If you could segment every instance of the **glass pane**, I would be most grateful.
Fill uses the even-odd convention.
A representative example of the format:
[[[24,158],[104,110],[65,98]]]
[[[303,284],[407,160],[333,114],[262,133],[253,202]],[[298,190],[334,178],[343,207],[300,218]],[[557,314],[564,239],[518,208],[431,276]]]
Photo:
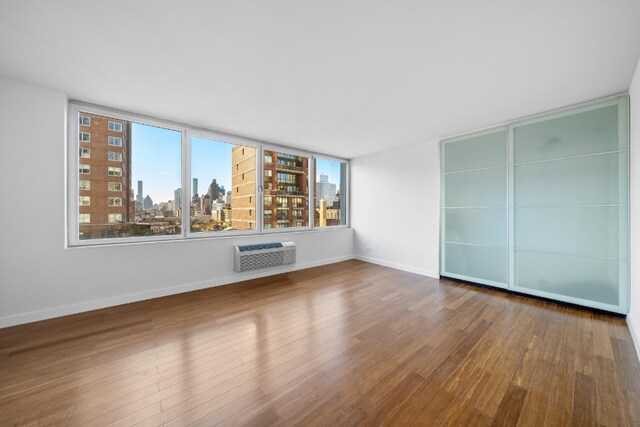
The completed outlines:
[[[517,206],[528,205],[573,205],[626,204],[628,200],[627,178],[627,152],[615,153],[545,162],[520,165],[515,166],[515,200]]]
[[[524,288],[614,305],[619,305],[619,268],[627,268],[624,261],[590,258],[566,255],[558,255],[521,251],[517,251],[515,260],[516,266],[516,286]]]
[[[482,279],[503,284],[506,284],[508,279],[508,254],[506,248],[496,248],[446,243],[445,246],[446,253],[445,262],[445,273],[456,274],[474,278]]]
[[[548,120],[544,120],[534,123],[515,127],[515,135],[514,150],[516,163],[552,159],[557,158],[623,150],[628,147],[618,147],[618,104]]]
[[[444,152],[444,173],[500,166],[507,165],[507,158],[506,149],[507,145],[506,132],[503,128],[495,132],[477,136],[473,136],[466,139],[443,144]]]
[[[292,155],[287,153],[265,150],[263,167],[264,185],[264,228],[273,228],[305,227],[309,225],[308,168],[309,161],[307,157]]]
[[[91,180],[91,186],[86,189],[80,189],[80,196],[90,197],[91,206],[79,206],[79,213],[83,221],[79,225],[79,239],[136,237],[181,234],[181,217],[176,211],[176,194],[181,194],[181,132],[163,128],[82,112],[82,116],[90,118],[82,128],[89,136],[78,143],[82,147],[91,148],[91,157],[82,159],[83,164],[90,166],[83,171],[82,179]],[[109,128],[109,121],[119,124],[117,131]],[[137,182],[137,196],[135,196],[133,182]]]
[[[457,208],[455,209],[445,209],[444,213],[445,217],[445,235],[446,241],[494,246],[507,248],[507,214],[505,208],[488,208],[484,209],[464,208]]]
[[[612,258],[626,257],[627,234],[622,232],[622,239],[619,232],[621,226],[626,228],[627,220],[627,207],[547,207],[545,208],[516,208],[515,213],[515,247],[523,249]]]
[[[192,184],[190,214],[191,232],[242,230],[251,230],[256,229],[256,149],[252,147],[237,145],[205,138],[191,137],[191,168]]]
[[[443,176],[445,183],[445,189],[444,198],[446,207],[491,207],[506,206],[506,178],[507,180],[506,168],[500,168],[448,174]]]
[[[316,175],[315,188],[315,203],[314,226],[321,227],[340,225],[346,225],[346,218],[344,206],[346,206],[346,164],[338,161],[316,158],[315,161],[315,171]]]

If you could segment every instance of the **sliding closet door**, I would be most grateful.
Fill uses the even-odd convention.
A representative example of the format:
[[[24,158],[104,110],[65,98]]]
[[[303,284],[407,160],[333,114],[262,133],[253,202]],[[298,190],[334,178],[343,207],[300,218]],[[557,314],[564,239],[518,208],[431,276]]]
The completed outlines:
[[[442,145],[442,169],[441,254],[441,275],[501,287],[507,287],[508,278],[507,169],[507,135],[505,127],[465,137],[444,141]]]
[[[628,148],[627,99],[625,98],[515,124],[510,127],[510,157],[512,186],[510,190],[510,202],[514,208],[510,211],[511,266],[513,290],[617,312],[626,313],[628,294]]]

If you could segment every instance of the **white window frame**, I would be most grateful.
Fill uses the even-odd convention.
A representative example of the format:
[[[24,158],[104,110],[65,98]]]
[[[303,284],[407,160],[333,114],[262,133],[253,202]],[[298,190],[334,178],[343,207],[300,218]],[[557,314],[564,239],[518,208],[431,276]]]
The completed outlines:
[[[78,196],[78,206],[81,207],[90,207],[91,205],[91,196]],[[88,204],[82,204],[81,200],[84,199],[88,200]]]
[[[91,182],[90,180],[86,180],[80,179],[79,182],[79,191],[90,191],[91,189]],[[88,188],[83,188],[82,189],[81,184],[83,181],[87,183],[88,183]]]
[[[91,125],[91,117],[86,115],[79,115],[79,122],[81,126],[86,127],[90,127]],[[84,119],[88,119],[88,124],[86,124],[84,123]]]
[[[117,147],[122,147],[123,145],[123,141],[121,137],[112,136],[108,136],[108,146]],[[119,141],[119,144],[112,144],[111,141]]]
[[[91,219],[90,218],[91,214],[89,213],[80,213],[79,216],[79,224],[86,224],[91,223]],[[86,221],[80,221],[81,216],[82,217],[85,217],[89,219]]]
[[[122,162],[122,157],[123,157],[121,152],[109,151],[108,152],[107,160],[109,161],[116,162]],[[112,154],[115,157],[120,157],[116,159],[113,159],[111,158]]]
[[[80,147],[79,150],[79,157],[82,158],[91,158],[91,150],[88,148],[84,147]],[[85,153],[88,155],[83,155]]]
[[[123,202],[122,197],[118,196],[108,196],[108,201],[107,206],[110,207],[121,207],[123,206]],[[115,202],[119,201],[119,204]]]
[[[107,219],[107,223],[110,224],[116,224],[120,222],[122,222],[122,213],[109,213]],[[120,219],[115,221],[112,221],[110,217],[115,216],[118,215],[120,216]]]
[[[122,168],[120,167],[114,167],[110,166],[107,168],[107,172],[108,176],[118,177],[122,177]],[[116,170],[119,170],[119,174],[115,174]],[[113,174],[109,173],[113,170],[114,173]]]
[[[108,185],[107,187],[108,191],[115,192],[122,192],[122,182],[120,182],[108,181]],[[121,187],[118,189],[112,189],[112,184],[118,185]]]
[[[90,132],[82,131],[78,131],[78,141],[88,143],[92,142],[91,141],[91,134]],[[85,140],[83,136],[88,135],[88,139]]]
[[[123,124],[124,123],[111,120],[108,120],[108,131],[117,132],[122,133],[123,129]],[[120,129],[115,129],[119,124]],[[112,123],[114,128],[112,130]]]
[[[146,116],[71,100],[68,105],[68,128],[67,162],[68,166],[67,185],[67,228],[66,247],[124,244],[207,238],[221,238],[233,236],[304,232],[312,231],[319,232],[350,227],[350,164],[348,159],[316,153],[219,132]],[[255,230],[240,230],[190,233],[190,209],[182,209],[181,233],[176,235],[167,235],[95,239],[80,240],[78,214],[79,180],[82,175],[79,174],[78,148],[83,141],[73,136],[78,135],[81,127],[78,117],[81,112],[118,120],[125,122],[134,122],[180,132],[182,136],[181,160],[182,174],[182,206],[190,206],[191,201],[192,181],[190,166],[191,136],[233,144],[256,148],[256,207],[255,211],[256,225]],[[285,153],[308,158],[308,225],[303,227],[269,228],[264,227],[264,194],[262,190],[264,185],[264,156],[266,150]],[[345,224],[325,227],[314,227],[315,204],[315,173],[314,166],[316,157],[346,163],[346,193],[343,210],[345,217]]]
[[[330,230],[340,228],[345,228],[349,227],[349,221],[350,217],[349,212],[350,188],[350,163],[348,160],[342,159],[332,156],[319,155],[314,155],[314,168],[315,170],[315,160],[320,159],[338,162],[346,164],[345,179],[345,188],[347,193],[343,207],[343,202],[341,199],[341,215],[345,214],[345,224],[341,224],[322,227],[315,227],[315,229],[324,230],[328,229]],[[315,188],[316,184],[315,179],[316,175],[314,169],[313,181],[314,195],[314,200],[311,201],[314,210],[315,212]]]
[[[78,174],[81,175],[90,175],[91,173],[91,165],[80,163],[78,163]],[[81,166],[85,166],[88,172],[80,172],[80,168]],[[81,169],[84,170],[85,170],[85,168]]]

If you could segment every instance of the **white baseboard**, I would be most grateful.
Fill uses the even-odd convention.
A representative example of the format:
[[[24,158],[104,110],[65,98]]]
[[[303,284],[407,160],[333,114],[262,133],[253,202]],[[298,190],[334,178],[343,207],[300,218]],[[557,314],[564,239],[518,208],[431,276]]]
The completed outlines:
[[[433,278],[439,278],[439,273],[436,271],[428,270],[411,266],[400,264],[379,259],[375,258],[368,257],[360,255],[355,255],[355,259],[384,266],[417,274]]]
[[[17,325],[64,316],[104,308],[192,291],[208,288],[289,272],[345,261],[354,258],[349,255],[304,263],[300,263],[267,270],[248,273],[240,273],[220,278],[157,289],[153,290],[88,301],[36,311],[7,316],[0,318],[0,328],[4,328]]]
[[[626,320],[631,334],[632,340],[634,344],[636,352],[636,355],[640,361],[640,330],[638,327],[639,325],[635,325],[633,321],[631,316],[628,315]]]

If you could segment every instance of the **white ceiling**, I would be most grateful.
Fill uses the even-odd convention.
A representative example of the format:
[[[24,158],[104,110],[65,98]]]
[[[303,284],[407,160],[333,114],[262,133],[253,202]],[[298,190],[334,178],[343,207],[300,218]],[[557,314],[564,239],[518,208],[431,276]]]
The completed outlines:
[[[71,98],[348,158],[416,142],[425,141],[627,90],[640,55],[640,0],[419,1],[415,0],[218,1],[120,0],[98,1],[76,0],[1,0],[0,5],[0,75],[64,91]]]

